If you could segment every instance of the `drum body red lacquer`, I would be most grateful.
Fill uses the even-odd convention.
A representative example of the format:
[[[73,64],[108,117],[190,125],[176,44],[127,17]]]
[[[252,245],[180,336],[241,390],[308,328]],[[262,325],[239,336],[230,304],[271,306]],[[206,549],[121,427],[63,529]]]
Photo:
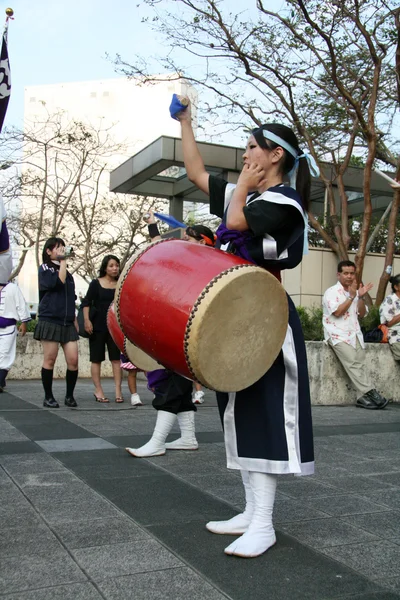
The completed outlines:
[[[112,302],[108,310],[107,315],[107,327],[114,341],[121,353],[124,353],[124,339],[125,337],[118,323],[117,318],[115,313],[115,309],[114,302]]]
[[[132,258],[121,273],[115,296],[115,312],[122,331],[130,341],[163,366],[191,379],[195,379],[207,386],[220,391],[238,391],[258,380],[268,369],[279,352],[287,327],[287,302],[285,292],[277,280],[263,269],[233,255],[198,244],[172,239],[152,244]],[[275,348],[264,350],[269,339]],[[275,291],[274,300],[270,299]]]

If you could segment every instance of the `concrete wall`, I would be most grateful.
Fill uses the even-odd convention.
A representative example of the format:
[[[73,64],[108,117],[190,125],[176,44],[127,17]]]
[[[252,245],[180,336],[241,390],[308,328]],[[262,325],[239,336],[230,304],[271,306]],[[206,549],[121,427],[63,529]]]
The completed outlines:
[[[309,253],[305,255],[300,265],[292,270],[287,270],[282,273],[282,282],[285,288],[297,306],[311,307],[316,306],[321,306],[322,297],[327,288],[335,284],[337,280],[337,258],[331,250],[310,248]],[[363,277],[364,283],[371,282],[375,285],[371,291],[371,297],[375,300],[375,295],[384,265],[384,254],[371,254],[366,255]],[[393,269],[393,274],[400,274],[400,256],[394,258]],[[349,253],[349,259],[354,261],[354,253]],[[388,293],[392,290],[389,284]]]
[[[306,342],[309,365],[309,372],[312,403],[316,405],[341,405],[354,403],[356,397],[341,366],[336,359],[331,349],[322,342]],[[385,344],[367,344],[366,353],[366,363],[368,367],[368,375],[376,389],[396,402],[400,402],[400,396],[396,396],[398,392],[398,377],[400,373],[400,367],[393,359],[389,346]],[[17,357],[9,376],[10,379],[19,379],[24,380],[40,378],[42,359],[41,343],[34,340],[31,333],[22,338],[18,338],[17,349]],[[79,345],[79,376],[83,378],[90,377],[90,367],[88,345],[88,341],[80,338]],[[66,367],[62,351],[60,351],[55,368],[55,378],[61,378],[65,376]],[[107,378],[112,376],[110,361],[104,361],[102,368],[102,375]]]

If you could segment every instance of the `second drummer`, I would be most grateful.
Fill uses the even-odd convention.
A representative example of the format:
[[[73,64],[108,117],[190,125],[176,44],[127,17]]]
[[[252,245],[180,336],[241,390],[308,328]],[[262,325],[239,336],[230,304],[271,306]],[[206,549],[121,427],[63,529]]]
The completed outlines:
[[[153,406],[157,411],[157,421],[151,439],[143,446],[139,448],[125,448],[131,455],[137,457],[146,457],[163,455],[168,450],[198,450],[198,444],[195,433],[195,414],[197,410],[192,400],[192,390],[193,382],[172,371],[164,369],[159,369],[145,373],[148,380],[148,388],[154,393]],[[185,241],[211,246],[215,246],[215,236],[208,227],[201,225],[196,225],[186,228],[185,235]],[[152,241],[156,241],[161,238],[153,212],[151,210],[146,219]],[[177,440],[167,443],[166,439],[177,419],[182,434]]]

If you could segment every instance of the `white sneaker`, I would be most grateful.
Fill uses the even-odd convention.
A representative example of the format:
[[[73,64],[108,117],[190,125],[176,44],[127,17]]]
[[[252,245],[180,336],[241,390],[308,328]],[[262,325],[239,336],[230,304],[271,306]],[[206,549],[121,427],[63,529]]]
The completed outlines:
[[[202,404],[204,401],[204,393],[201,389],[200,391],[196,391],[193,397],[193,403],[196,404]]]
[[[136,393],[131,395],[131,401],[130,399],[131,406],[142,406],[143,404],[141,401],[139,394]]]

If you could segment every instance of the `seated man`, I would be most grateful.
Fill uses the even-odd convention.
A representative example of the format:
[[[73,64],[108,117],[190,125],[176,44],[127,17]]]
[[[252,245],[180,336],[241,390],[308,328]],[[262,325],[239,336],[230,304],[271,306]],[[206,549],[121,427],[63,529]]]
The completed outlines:
[[[364,317],[367,311],[364,301],[364,297],[373,286],[371,283],[357,287],[355,264],[347,260],[338,263],[338,282],[326,291],[323,298],[323,323],[325,340],[332,348],[345,370],[357,392],[357,406],[368,409],[383,409],[389,401],[382,397],[371,385],[365,372],[365,346],[359,322],[358,317]]]

